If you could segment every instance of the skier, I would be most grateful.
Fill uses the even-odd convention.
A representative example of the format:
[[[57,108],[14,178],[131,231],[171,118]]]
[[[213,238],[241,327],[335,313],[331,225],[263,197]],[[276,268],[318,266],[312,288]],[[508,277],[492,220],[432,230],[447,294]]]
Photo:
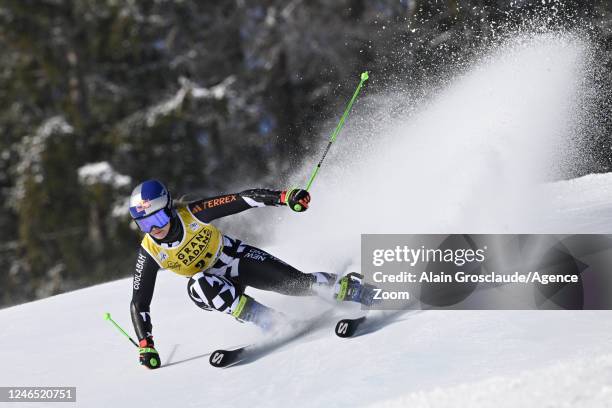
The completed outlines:
[[[244,293],[247,286],[293,296],[313,295],[318,287],[335,288],[334,297],[340,301],[353,301],[368,305],[372,303],[371,291],[365,290],[356,274],[350,274],[339,279],[336,274],[323,272],[304,273],[264,251],[222,234],[210,221],[255,207],[288,205],[297,212],[307,210],[311,196],[306,190],[294,189],[287,191],[278,191],[266,189],[255,189],[183,203],[174,203],[166,187],[158,180],[146,180],[133,190],[130,200],[130,214],[144,235],[137,257],[133,279],[133,292],[130,310],[133,324],[139,340],[139,360],[142,365],[152,369],[160,367],[161,361],[154,346],[150,308],[157,273],[160,267],[189,278],[187,286],[188,295],[197,306],[205,310],[215,310],[229,314],[240,321],[253,323],[264,330],[271,330],[276,322],[283,319],[283,315],[264,305]]]

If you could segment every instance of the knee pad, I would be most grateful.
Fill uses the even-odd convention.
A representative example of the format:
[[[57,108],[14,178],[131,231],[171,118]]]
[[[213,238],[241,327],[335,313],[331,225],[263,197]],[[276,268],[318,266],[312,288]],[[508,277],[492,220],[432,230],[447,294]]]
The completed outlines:
[[[188,294],[191,300],[199,307],[205,310],[216,310],[231,313],[232,306],[238,302],[243,290],[233,282],[225,277],[213,275],[202,272],[200,272],[190,278],[187,287]]]

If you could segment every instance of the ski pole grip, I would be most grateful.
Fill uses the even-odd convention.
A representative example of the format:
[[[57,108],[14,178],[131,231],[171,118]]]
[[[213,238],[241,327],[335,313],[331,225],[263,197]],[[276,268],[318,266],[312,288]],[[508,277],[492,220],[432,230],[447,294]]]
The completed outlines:
[[[289,197],[290,195],[293,191],[299,189],[296,187],[292,187],[286,191],[285,200],[285,204],[290,207],[293,211],[298,212],[300,212],[302,209],[302,205],[298,204],[293,205],[295,206],[290,206],[289,203]]]

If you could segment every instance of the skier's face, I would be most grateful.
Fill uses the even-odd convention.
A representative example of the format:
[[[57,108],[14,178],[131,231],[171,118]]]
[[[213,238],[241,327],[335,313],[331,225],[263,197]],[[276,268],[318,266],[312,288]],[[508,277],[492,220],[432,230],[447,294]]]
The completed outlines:
[[[160,228],[156,227],[153,227],[150,233],[150,235],[159,240],[160,240],[166,237],[170,229],[171,222],[168,222],[165,226]]]

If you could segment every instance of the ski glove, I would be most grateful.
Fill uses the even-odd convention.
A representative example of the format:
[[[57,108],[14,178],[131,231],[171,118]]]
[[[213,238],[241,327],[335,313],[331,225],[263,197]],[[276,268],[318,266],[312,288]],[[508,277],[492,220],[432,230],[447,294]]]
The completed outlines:
[[[280,198],[282,193],[281,191],[266,189],[253,189],[242,191],[239,195],[243,198],[247,198],[263,204],[269,206],[276,206],[284,204]]]
[[[293,210],[297,212],[301,212],[305,211],[308,207],[309,203],[311,199],[309,192],[307,190],[299,189],[295,188],[281,193],[281,201],[289,206]]]
[[[140,364],[150,369],[158,369],[161,365],[161,361],[158,353],[154,347],[154,343],[152,337],[147,337],[147,338],[140,340],[139,349],[139,358]]]

